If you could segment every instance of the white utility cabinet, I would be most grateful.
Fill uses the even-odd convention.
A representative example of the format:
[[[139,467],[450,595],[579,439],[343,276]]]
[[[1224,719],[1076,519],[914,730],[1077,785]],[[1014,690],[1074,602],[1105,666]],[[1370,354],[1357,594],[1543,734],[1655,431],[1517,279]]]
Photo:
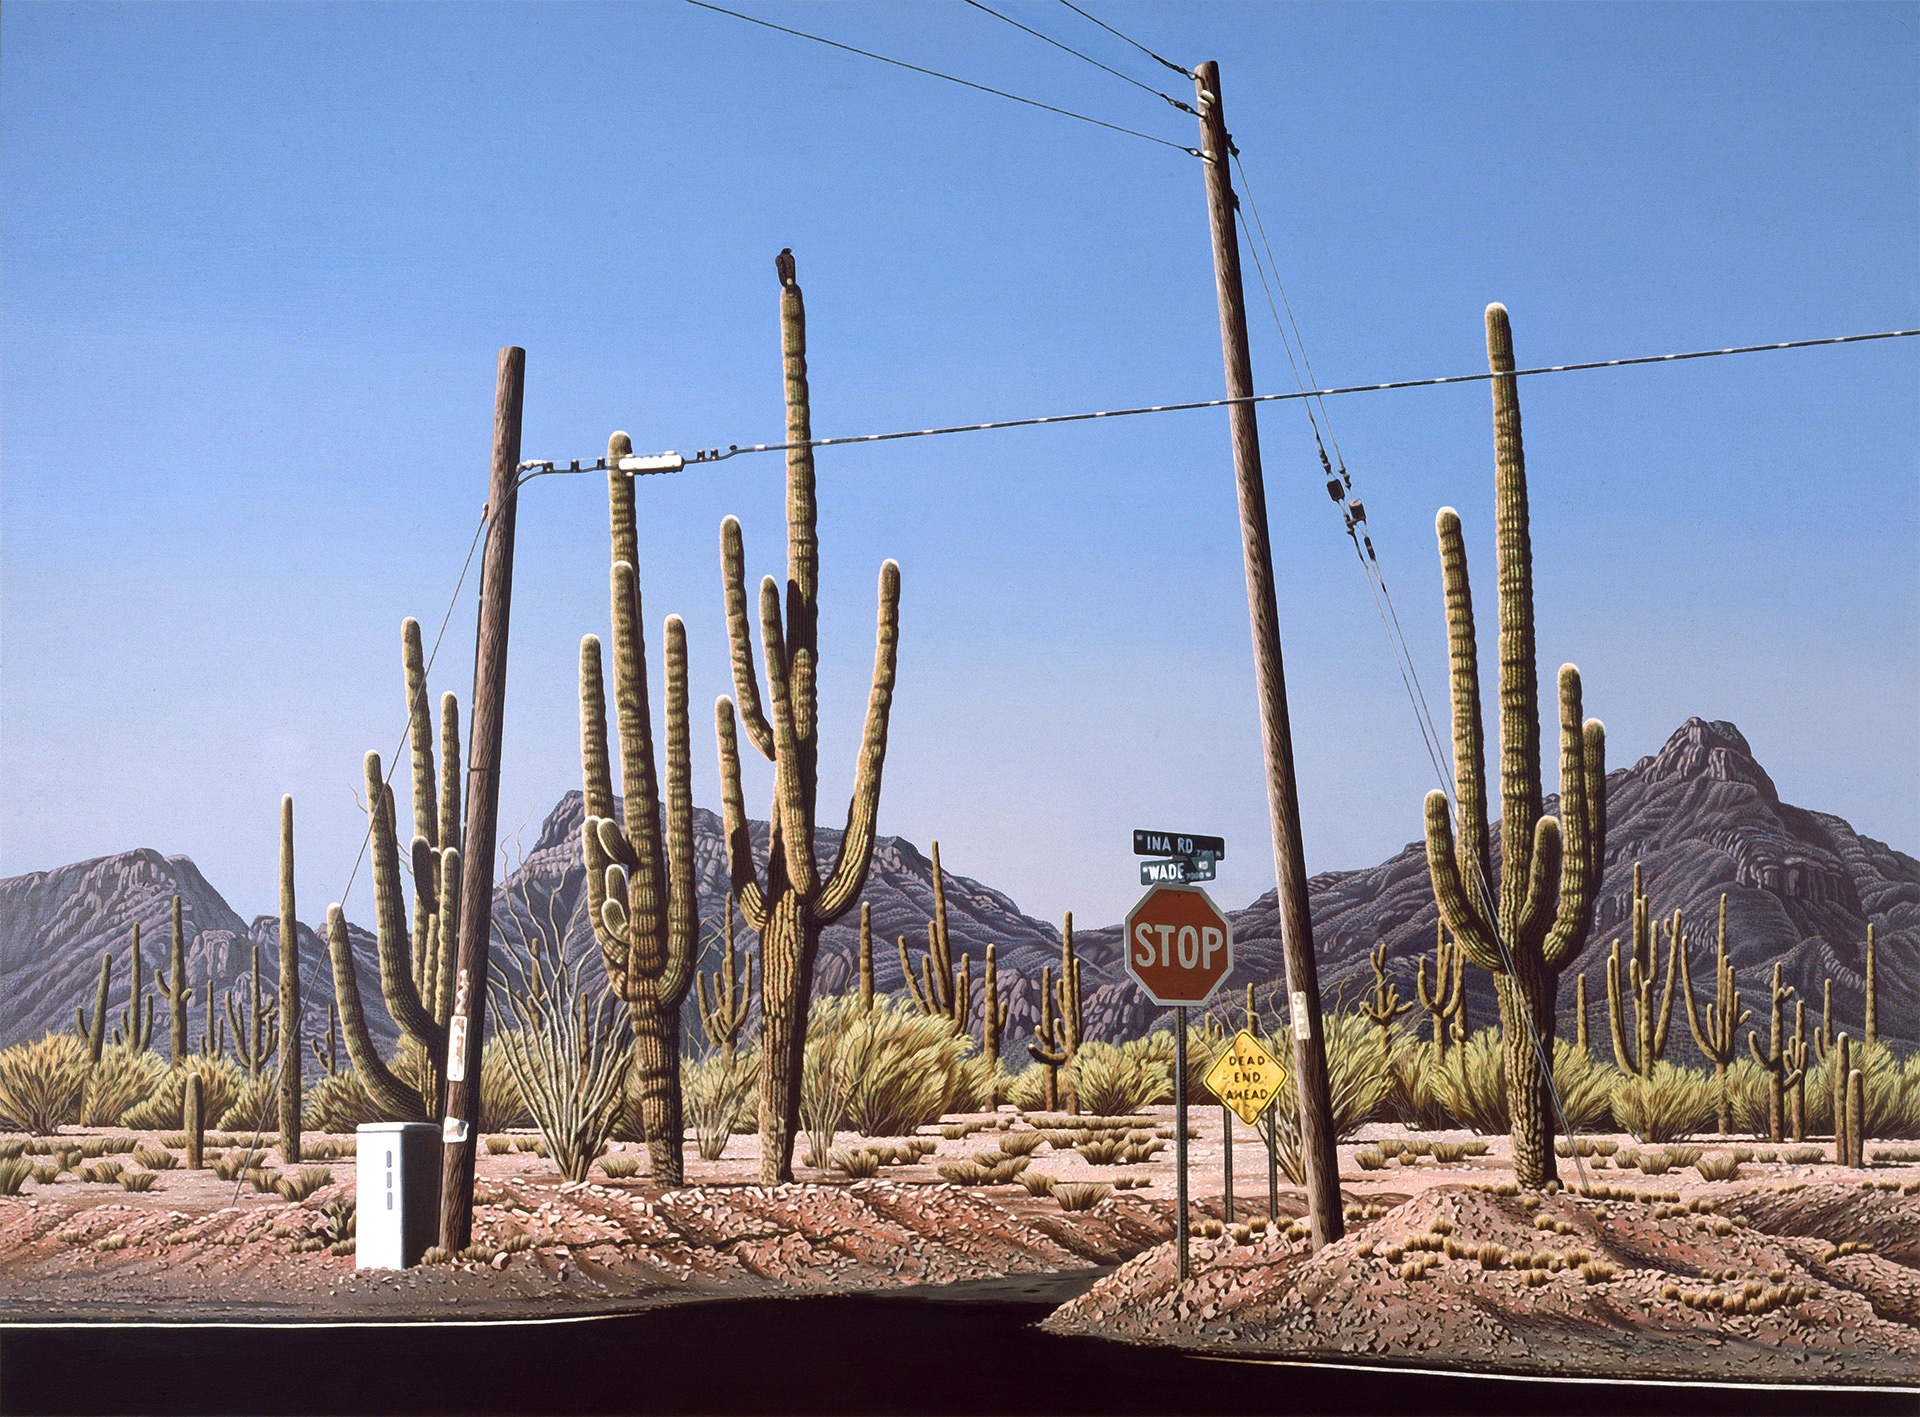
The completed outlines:
[[[360,1125],[357,1129],[356,1269],[403,1269],[417,1264],[425,1251],[437,1243],[441,1161],[440,1129],[428,1122],[392,1122]]]

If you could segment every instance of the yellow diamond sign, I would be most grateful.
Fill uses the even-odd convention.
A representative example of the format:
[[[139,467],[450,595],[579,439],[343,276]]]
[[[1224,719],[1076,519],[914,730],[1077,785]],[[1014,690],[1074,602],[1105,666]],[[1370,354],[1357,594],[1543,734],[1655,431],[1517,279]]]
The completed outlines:
[[[1244,1029],[1238,1032],[1226,1050],[1207,1071],[1203,1081],[1214,1094],[1249,1126],[1255,1125],[1257,1119],[1273,1101],[1286,1079],[1285,1069],[1259,1040]]]

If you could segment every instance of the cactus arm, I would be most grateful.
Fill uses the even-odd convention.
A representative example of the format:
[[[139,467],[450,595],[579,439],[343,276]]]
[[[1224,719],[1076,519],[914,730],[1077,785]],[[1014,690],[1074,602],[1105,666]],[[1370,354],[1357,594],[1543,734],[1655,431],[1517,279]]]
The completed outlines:
[[[1559,903],[1563,850],[1560,823],[1555,817],[1544,816],[1536,823],[1529,880],[1522,910],[1515,928],[1517,940],[1541,939],[1548,935]]]
[[[1677,909],[1669,930],[1669,951],[1668,966],[1658,1021],[1653,1041],[1653,1058],[1664,1056],[1673,1011],[1677,964],[1684,953],[1686,937],[1680,926],[1680,913]]]
[[[404,926],[392,793],[382,782],[380,754],[369,751],[365,760],[367,794],[373,817],[372,854],[382,992],[390,1015],[403,1031],[427,1047],[430,1055],[437,1057],[445,1052],[445,1032],[424,1006],[412,978],[408,958],[409,950]]]
[[[1620,943],[1616,938],[1604,972],[1607,989],[1608,1015],[1609,1025],[1616,1061],[1622,1072],[1635,1073],[1639,1070],[1634,1062],[1625,1034],[1623,1001],[1620,980]],[[1630,986],[1633,969],[1637,964],[1636,960],[1628,969]]]
[[[688,713],[688,664],[684,623],[678,615],[670,615],[664,623],[666,708],[665,737],[667,768],[664,810],[667,899],[665,942],[666,957],[657,988],[662,1008],[677,1008],[683,1000],[697,966],[698,925],[692,821],[690,736]]]
[[[433,752],[433,725],[427,690],[421,629],[418,621],[409,616],[403,622],[403,663],[408,706],[411,753],[414,834],[426,838],[429,845],[437,847],[439,822]]]
[[[1597,719],[1582,720],[1582,688],[1578,667],[1565,663],[1559,673],[1560,737],[1561,745],[1559,830],[1561,851],[1558,904],[1542,944],[1542,957],[1549,969],[1558,974],[1584,950],[1590,936],[1592,909],[1602,880],[1605,855],[1605,726]]]
[[[463,829],[461,817],[461,757],[459,715],[456,696],[449,692],[442,695],[441,704],[441,745],[440,842],[442,847],[463,845]]]
[[[815,465],[811,444],[810,396],[806,360],[806,326],[803,294],[797,282],[782,279],[781,299],[782,358],[787,437],[787,524],[788,528],[787,623],[792,706],[797,739],[810,746],[815,742],[817,646],[818,551]],[[807,784],[811,789],[813,774],[807,773]]]
[[[1448,506],[1437,513],[1436,526],[1441,556],[1448,628],[1456,789],[1459,807],[1456,849],[1458,874],[1477,892],[1479,882],[1492,886],[1489,828],[1486,809],[1484,733],[1477,667],[1477,652],[1469,573],[1458,512]]]
[[[762,709],[751,642],[743,544],[739,521],[730,515],[722,521],[721,544],[724,591],[735,690],[738,698],[740,716],[750,742],[770,761],[776,757],[773,730]]]
[[[812,918],[823,925],[839,918],[850,907],[864,885],[873,852],[897,662],[900,571],[896,561],[885,561],[880,574],[875,664],[857,774],[838,857],[812,911]]]
[[[454,999],[458,932],[462,906],[461,851],[449,845],[440,852],[440,895],[438,917],[437,963],[435,973],[435,992],[431,997],[431,1008],[437,1027],[445,1029],[451,1016]]]
[[[1446,796],[1437,789],[1428,793],[1425,803],[1426,847],[1429,869],[1442,919],[1457,944],[1477,966],[1496,974],[1504,974],[1507,970],[1481,912],[1469,897],[1456,860]]]
[[[1877,1015],[1877,968],[1875,934],[1875,924],[1870,920],[1867,925],[1867,935],[1865,957],[1865,985],[1864,1030],[1865,1041],[1869,1045],[1875,1044],[1878,1038]]]
[[[349,1060],[368,1094],[387,1115],[410,1121],[427,1121],[425,1107],[419,1094],[396,1079],[375,1050],[366,1022],[345,922],[340,906],[335,903],[328,910],[328,945],[343,1036]]]
[[[1722,1007],[1718,998],[1709,1012],[1707,1025],[1703,1027],[1697,1007],[1689,960],[1684,949],[1679,952],[1679,977],[1688,1025],[1698,1047],[1709,1060],[1724,1061],[1717,1058],[1721,1045],[1724,1016],[1717,1011]]]
[[[1523,902],[1514,898],[1529,872],[1534,826],[1541,812],[1539,720],[1530,545],[1524,452],[1511,329],[1506,307],[1495,302],[1486,308],[1486,334],[1494,411],[1496,454],[1496,541],[1499,567],[1502,841],[1501,931],[1512,941]]]
[[[1771,1071],[1776,1064],[1776,1060],[1770,1059],[1768,1055],[1761,1050],[1756,1031],[1749,1030],[1747,1034],[1747,1040],[1750,1051],[1757,1064],[1764,1070]]]
[[[433,948],[433,911],[439,895],[434,873],[437,865],[435,850],[425,837],[416,834],[410,848],[410,863],[415,891],[410,949],[411,967],[415,985],[424,999],[433,993],[430,972],[434,963]]]
[[[726,835],[730,880],[743,916],[750,928],[763,935],[769,920],[768,902],[757,880],[752,843],[745,816],[733,701],[723,694],[715,700],[716,733],[721,779],[724,828]]]
[[[872,945],[870,902],[863,900],[861,906],[858,961],[859,965],[860,995],[863,1005],[870,1005],[875,992]]]
[[[910,960],[904,935],[896,937],[903,979],[914,1003],[924,1014],[934,1012],[928,1002],[928,995],[922,992],[915,980],[913,966]]]
[[[579,673],[584,815],[587,820],[614,817],[614,801],[605,710],[605,696],[601,644],[598,636],[589,634],[581,639]]]
[[[623,938],[608,932],[601,926],[607,904],[606,874],[610,866],[599,829],[600,818],[589,817],[582,825],[582,851],[587,891],[588,915],[601,950],[610,990],[623,1001],[629,998],[628,962]]]
[[[817,894],[819,881],[811,849],[811,824],[807,816],[798,736],[787,669],[787,654],[781,621],[779,592],[771,576],[762,581],[760,600],[761,622],[768,699],[772,707],[776,773],[776,826],[782,841],[785,867],[794,892],[804,900]]]

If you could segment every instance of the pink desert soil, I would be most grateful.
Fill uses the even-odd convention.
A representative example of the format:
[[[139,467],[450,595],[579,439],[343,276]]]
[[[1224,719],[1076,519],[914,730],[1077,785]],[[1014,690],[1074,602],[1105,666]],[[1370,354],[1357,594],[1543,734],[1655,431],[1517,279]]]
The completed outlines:
[[[6,1321],[501,1318],[604,1312],[698,1299],[860,1291],[1120,1266],[1046,1320],[1050,1330],[1249,1357],[1316,1357],[1527,1373],[1897,1384],[1920,1383],[1920,1163],[1868,1167],[1747,1163],[1735,1181],[1705,1183],[1691,1167],[1655,1177],[1609,1168],[1588,1171],[1589,1182],[1616,1195],[1501,1196],[1484,1187],[1509,1177],[1504,1137],[1482,1157],[1361,1170],[1352,1158],[1357,1147],[1405,1129],[1375,1125],[1339,1150],[1347,1237],[1317,1253],[1283,1232],[1305,1209],[1304,1194],[1280,1179],[1278,1225],[1252,1235],[1194,1239],[1186,1284],[1174,1272],[1172,1144],[1148,1164],[1103,1168],[1042,1145],[1030,1167],[1067,1181],[1149,1176],[1148,1188],[1115,1191],[1088,1212],[1068,1212],[1019,1186],[961,1187],[942,1182],[934,1166],[993,1146],[991,1133],[944,1141],[925,1161],[855,1182],[796,1166],[797,1185],[759,1188],[753,1136],[734,1137],[722,1162],[701,1161],[688,1138],[686,1186],[663,1191],[643,1178],[563,1184],[550,1160],[526,1153],[480,1156],[473,1239],[491,1249],[524,1234],[530,1248],[403,1271],[356,1270],[354,1257],[294,1251],[328,1201],[354,1194],[353,1158],[325,1161],[336,1180],[297,1205],[197,1172],[167,1170],[150,1193],[63,1178],[0,1200],[0,1318]],[[1223,1219],[1220,1112],[1195,1108],[1189,1172],[1195,1215]],[[1265,1150],[1236,1123],[1233,1218],[1243,1225],[1267,1217]],[[1735,1295],[1747,1284],[1803,1292],[1760,1315],[1683,1302],[1688,1296]],[[1474,1256],[1483,1242],[1562,1261],[1531,1287],[1511,1264],[1484,1270]],[[1437,1220],[1453,1248],[1386,1259],[1388,1247],[1433,1234]],[[1592,1284],[1565,1257],[1579,1250],[1615,1270]],[[1404,1262],[1424,1253],[1435,1263],[1416,1277]],[[1842,1240],[1872,1248],[1837,1256]]]

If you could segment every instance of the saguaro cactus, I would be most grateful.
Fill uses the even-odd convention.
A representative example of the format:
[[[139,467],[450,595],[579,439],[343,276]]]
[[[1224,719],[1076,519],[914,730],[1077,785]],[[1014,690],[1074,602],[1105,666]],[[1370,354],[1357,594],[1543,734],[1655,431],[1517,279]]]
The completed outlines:
[[[779,260],[788,444],[788,569],[784,623],[779,588],[771,577],[762,581],[759,605],[770,720],[763,711],[753,662],[741,528],[731,516],[722,525],[722,562],[739,720],[753,746],[776,765],[777,781],[765,882],[757,874],[743,801],[734,702],[723,695],[715,705],[731,878],[745,918],[762,940],[761,1183],[791,1181],[808,1005],[821,930],[854,906],[864,884],[873,850],[898,642],[899,567],[890,559],[881,567],[875,664],[857,772],[838,858],[827,873],[820,872],[813,854],[817,781],[818,553],[803,301],[789,254]]]
[[[1867,926],[1867,935],[1865,955],[1865,972],[1864,1037],[1868,1047],[1874,1046],[1878,1041],[1877,1018],[1877,1008],[1875,930],[1874,924],[1870,921]]]
[[[1726,925],[1726,893],[1720,898],[1716,963],[1716,994],[1703,1027],[1697,1006],[1684,947],[1679,954],[1689,1027],[1702,1054],[1715,1063],[1719,1134],[1729,1134],[1732,1128],[1727,1069],[1737,1055],[1739,1029],[1751,1017],[1751,1010],[1740,1011],[1739,995],[1727,948]]]
[[[213,964],[209,958],[205,977],[204,992],[206,1007],[206,1028],[200,1039],[200,1051],[204,1057],[217,1058],[223,1055],[225,1047],[224,1036],[224,1023],[215,1004],[215,978]]]
[[[1583,971],[1576,974],[1576,1046],[1583,1055],[1590,1053],[1589,1024],[1584,970]]]
[[[135,921],[131,928],[130,953],[130,993],[128,1005],[122,1012],[120,1023],[114,1027],[114,1042],[136,1052],[148,1051],[152,1037],[154,1008],[152,998],[146,995],[144,962],[140,949],[140,925]]]
[[[635,1075],[642,1132],[648,1143],[653,1185],[680,1185],[683,1178],[683,1113],[679,1073],[679,1010],[697,970],[698,918],[694,888],[685,627],[677,615],[666,620],[665,792],[657,776],[648,688],[633,477],[616,469],[633,448],[627,433],[617,432],[610,437],[608,483],[612,548],[611,588],[615,703],[621,762],[622,819],[616,822],[599,639],[591,634],[582,639],[580,667],[581,725],[586,820],[581,828],[591,915],[612,992],[626,1004],[635,1030]]]
[[[284,794],[281,806],[280,886],[279,944],[280,948],[279,1035],[282,1042],[281,1065],[278,1092],[278,1120],[282,1158],[288,1164],[298,1164],[301,1159],[300,1112],[302,1098],[299,971],[294,870],[294,835],[293,798]]]
[[[1783,1012],[1785,1003],[1794,995],[1794,989],[1781,983],[1781,965],[1775,962],[1770,993],[1771,1007],[1771,1024],[1769,1050],[1763,1054],[1760,1049],[1756,1032],[1749,1031],[1747,1037],[1750,1051],[1758,1064],[1769,1074],[1769,1139],[1777,1143],[1783,1140],[1783,1114],[1786,1089],[1800,1079],[1800,1074],[1787,1072],[1788,1060],[1783,1048]]]
[[[1792,1080],[1787,1089],[1791,1139],[1796,1142],[1804,1142],[1806,1132],[1805,1085],[1809,1049],[1804,1030],[1804,1001],[1795,999],[1795,1022],[1793,1039],[1785,1046],[1784,1059]]]
[[[1369,960],[1375,979],[1371,998],[1363,998],[1358,1005],[1359,1012],[1377,1024],[1384,1037],[1399,1018],[1411,1012],[1415,1006],[1412,1001],[1404,1001],[1399,998],[1396,987],[1387,979],[1384,956],[1385,944],[1381,941],[1370,951]]]
[[[1828,1066],[1828,1081],[1835,1136],[1835,1164],[1845,1166],[1852,1164],[1853,1142],[1850,1129],[1851,1119],[1848,1114],[1848,1093],[1851,1079],[1858,1075],[1853,1062],[1849,1035],[1843,1031],[1835,1037]]]
[[[902,972],[910,996],[924,1014],[947,1017],[955,1033],[965,1033],[970,1027],[971,999],[970,959],[964,954],[957,966],[952,961],[948,930],[948,916],[938,840],[931,842],[934,908],[927,925],[928,946],[920,961],[920,983],[916,983],[904,935],[896,938]]]
[[[1846,1152],[1844,1164],[1856,1169],[1864,1167],[1864,1073],[1856,1067],[1847,1073],[1845,1097],[1846,1127]]]
[[[186,1077],[183,1098],[183,1129],[187,1137],[185,1165],[187,1169],[197,1170],[203,1168],[203,1155],[205,1126],[204,1083],[201,1073],[191,1071]]]
[[[76,1024],[78,1034],[87,1039],[91,1064],[98,1065],[101,1059],[105,1042],[112,959],[110,951],[103,950],[94,1011],[90,1021],[83,1006],[76,1006]]]
[[[258,1077],[262,1067],[273,1055],[279,1043],[280,1023],[277,1011],[270,1014],[263,1010],[259,950],[257,945],[252,949],[250,1002],[238,1002],[230,991],[225,1002],[227,1020],[233,1034],[235,1053],[241,1064],[247,1068],[250,1077]]]
[[[1421,1006],[1431,1015],[1432,1035],[1436,1051],[1442,1058],[1450,1041],[1460,1041],[1465,1035],[1464,952],[1448,940],[1443,922],[1437,922],[1434,979],[1430,987],[1427,975],[1427,960],[1423,955],[1417,962],[1416,989]],[[1248,1008],[1251,1014],[1251,994]]]
[[[1041,1016],[1036,1029],[1035,1042],[1029,1045],[1029,1054],[1047,1068],[1047,1105],[1050,1110],[1058,1106],[1057,1072],[1072,1065],[1083,1037],[1079,965],[1073,950],[1072,912],[1066,912],[1063,920],[1061,973],[1058,982],[1051,980],[1048,969],[1043,967],[1041,994]],[[1078,1113],[1077,1088],[1069,1071],[1066,1091],[1068,1112]]]
[[[171,926],[170,977],[156,970],[155,983],[161,995],[168,999],[170,1007],[170,1061],[175,1067],[183,1063],[189,1050],[187,1008],[193,992],[187,986],[182,897],[176,893],[171,900]]]
[[[439,1116],[444,1105],[448,1021],[453,1005],[456,944],[461,905],[461,790],[458,706],[451,692],[441,697],[439,778],[436,792],[432,726],[420,625],[410,617],[402,625],[403,668],[409,719],[414,829],[408,857],[415,888],[411,929],[402,884],[395,803],[377,752],[367,752],[364,762],[382,995],[391,1018],[424,1055],[427,1076],[418,1091],[400,1082],[380,1057],[368,1031],[344,919],[336,904],[328,910],[328,944],[342,1035],[353,1068],[375,1103],[393,1120],[420,1121]]]
[[[986,1061],[987,1076],[991,1080],[998,1072],[1003,1030],[1008,1018],[1009,1004],[998,988],[996,946],[990,942],[986,948],[983,978],[982,1027],[982,1054]]]
[[[748,1015],[753,975],[751,958],[744,961],[744,975],[736,971],[733,901],[729,894],[724,917],[724,946],[721,967],[714,974],[711,1001],[708,996],[705,975],[695,971],[697,1001],[703,1029],[710,1045],[720,1049],[724,1067],[730,1071],[735,1059],[739,1033]]]
[[[1465,550],[1457,512],[1445,507],[1437,520],[1448,611],[1456,778],[1459,802],[1457,838],[1444,792],[1431,792],[1424,803],[1428,865],[1443,920],[1471,961],[1493,973],[1499,1000],[1516,1181],[1538,1187],[1554,1177],[1554,1121],[1548,1106],[1558,975],[1584,947],[1604,856],[1604,727],[1598,720],[1581,721],[1581,680],[1576,666],[1563,664],[1559,675],[1561,819],[1543,816],[1530,546],[1523,446],[1509,320],[1497,303],[1486,311],[1487,344],[1493,379],[1500,604],[1502,865],[1497,897],[1491,869],[1477,653]]]
[[[1829,976],[1823,980],[1823,996],[1822,1021],[1819,1029],[1812,1036],[1815,1062],[1824,1063],[1834,1043],[1834,1034],[1832,1018],[1832,981]]]
[[[336,1076],[338,1071],[338,1013],[337,1004],[330,1001],[328,1007],[328,1021],[325,1033],[324,1049],[320,1038],[310,1038],[308,1042],[314,1057],[324,1068],[329,1077]]]
[[[1665,983],[1657,1008],[1654,999],[1660,924],[1650,917],[1649,902],[1641,887],[1641,865],[1636,861],[1633,872],[1631,958],[1626,972],[1625,991],[1630,991],[1635,1015],[1637,1049],[1626,1033],[1619,940],[1614,940],[1606,971],[1609,1024],[1616,1060],[1622,1072],[1650,1078],[1656,1061],[1664,1055],[1672,1016],[1677,972],[1684,954],[1685,940],[1677,910],[1668,933],[1669,953]]]

